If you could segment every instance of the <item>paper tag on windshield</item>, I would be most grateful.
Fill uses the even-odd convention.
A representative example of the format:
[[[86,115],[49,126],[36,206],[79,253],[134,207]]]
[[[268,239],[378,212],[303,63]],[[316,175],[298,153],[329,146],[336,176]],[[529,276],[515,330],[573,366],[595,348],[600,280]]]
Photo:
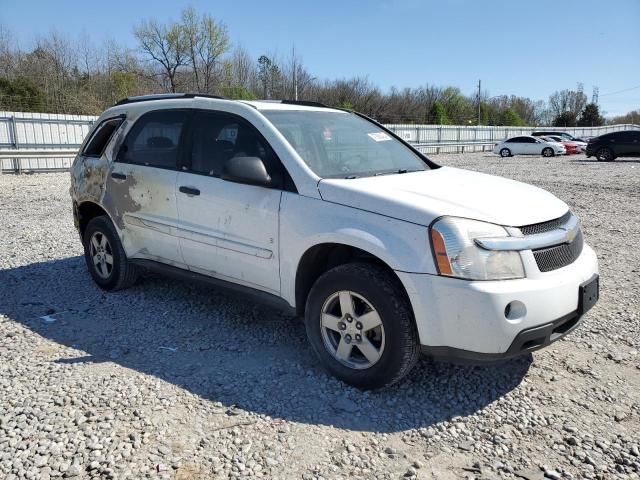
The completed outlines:
[[[375,141],[378,142],[391,140],[391,137],[387,134],[383,132],[375,132],[373,133],[368,133],[367,135]]]

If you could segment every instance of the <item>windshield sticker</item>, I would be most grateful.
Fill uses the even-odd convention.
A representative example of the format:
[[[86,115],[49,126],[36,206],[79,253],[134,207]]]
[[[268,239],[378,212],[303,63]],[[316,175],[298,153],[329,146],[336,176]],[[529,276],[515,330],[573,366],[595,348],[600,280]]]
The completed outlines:
[[[326,141],[331,141],[332,139],[332,134],[331,130],[327,127],[325,127],[322,132],[323,136]]]
[[[372,133],[368,133],[367,135],[375,141],[378,142],[387,141],[391,140],[391,137],[387,134],[383,132],[376,132]]]

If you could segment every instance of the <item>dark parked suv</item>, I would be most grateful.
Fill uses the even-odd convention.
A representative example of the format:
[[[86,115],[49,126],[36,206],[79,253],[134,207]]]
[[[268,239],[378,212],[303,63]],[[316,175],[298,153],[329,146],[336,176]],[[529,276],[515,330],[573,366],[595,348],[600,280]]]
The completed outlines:
[[[598,161],[612,161],[619,157],[640,157],[640,131],[620,131],[602,135],[589,140],[586,150],[586,157],[595,156]]]

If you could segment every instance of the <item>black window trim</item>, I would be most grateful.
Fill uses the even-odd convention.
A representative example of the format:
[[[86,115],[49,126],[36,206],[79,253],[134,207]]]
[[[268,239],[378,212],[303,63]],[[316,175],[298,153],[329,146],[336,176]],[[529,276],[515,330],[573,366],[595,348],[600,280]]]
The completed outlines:
[[[154,168],[172,171],[182,171],[181,166],[183,163],[183,159],[185,147],[185,136],[190,127],[191,119],[193,115],[193,109],[182,107],[177,108],[162,108],[150,110],[144,113],[139,117],[135,121],[129,129],[125,137],[119,146],[118,151],[114,159],[114,163],[118,163],[126,165],[132,165],[150,168]],[[185,112],[185,118],[179,140],[176,158],[176,163],[174,167],[169,167],[154,165],[148,165],[131,161],[126,161],[121,158],[122,152],[122,148],[126,143],[136,125],[144,118],[148,115],[159,112],[172,112],[174,111]]]
[[[199,113],[221,114],[232,118],[244,123],[254,130],[258,137],[271,152],[282,168],[285,176],[289,178],[289,183],[283,177],[283,183],[280,187],[274,186],[267,186],[262,188],[267,188],[294,193],[298,193],[296,185],[283,162],[277,154],[275,150],[259,130],[247,119],[237,114],[223,110],[218,110],[202,108],[190,108],[191,114],[187,122],[186,127],[181,138],[182,149],[178,159],[178,167],[181,172],[190,174],[203,176],[209,178],[214,178],[222,180],[220,175],[209,175],[204,173],[191,170],[191,156],[193,137],[192,132],[194,120]]]
[[[111,142],[116,132],[121,128],[123,123],[126,118],[126,114],[122,114],[113,116],[106,118],[99,123],[92,131],[89,137],[85,143],[82,150],[81,155],[88,158],[101,158],[110,142]],[[89,146],[102,126],[109,121],[118,120],[119,118],[120,122],[117,128],[115,128],[104,145],[99,155],[88,155],[86,152]]]

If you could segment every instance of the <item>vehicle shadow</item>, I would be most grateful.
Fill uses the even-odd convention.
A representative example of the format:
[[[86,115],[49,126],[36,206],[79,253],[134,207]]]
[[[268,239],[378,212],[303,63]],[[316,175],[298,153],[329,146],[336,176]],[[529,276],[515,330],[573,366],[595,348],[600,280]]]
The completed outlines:
[[[425,427],[453,417],[470,415],[511,391],[522,381],[530,366],[531,357],[483,367],[455,366],[422,359],[419,365],[403,383],[381,392],[363,392],[346,386],[321,370],[306,340],[304,326],[300,320],[209,287],[182,283],[173,279],[147,274],[132,289],[112,293],[102,292],[90,279],[81,256],[37,263],[0,271],[3,294],[0,298],[0,313],[47,339],[73,349],[64,349],[65,355],[50,361],[75,364],[81,369],[92,363],[111,362],[173,384],[210,401],[220,402],[227,408],[238,408],[292,421],[366,431],[389,432]]]
[[[640,159],[630,158],[618,158],[613,161],[609,162],[601,162],[594,158],[582,158],[578,159],[572,159],[568,161],[575,163],[588,164],[602,164],[623,163],[640,163]]]

